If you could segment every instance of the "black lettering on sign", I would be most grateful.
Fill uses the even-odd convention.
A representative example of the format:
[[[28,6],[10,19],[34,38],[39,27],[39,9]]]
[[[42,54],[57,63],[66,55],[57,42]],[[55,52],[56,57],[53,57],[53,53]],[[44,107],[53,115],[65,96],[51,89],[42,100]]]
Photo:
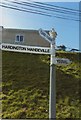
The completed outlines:
[[[48,36],[46,36],[48,40],[52,41],[51,37],[47,35]]]
[[[6,45],[2,45],[3,50],[4,49],[8,49],[19,50],[25,50],[26,52],[26,48],[24,47],[18,46]]]
[[[17,52],[18,51],[22,52],[26,51],[32,53],[49,53],[50,51],[50,49],[49,48],[39,47],[35,47],[31,46],[33,47],[27,46],[14,45],[12,44],[13,45],[9,44],[2,44],[2,50],[15,51]]]
[[[63,63],[67,64],[67,61],[65,60],[57,60],[57,62],[62,64]]]
[[[27,51],[30,51],[34,52],[32,51],[39,52],[44,52],[48,53],[49,51],[49,49],[45,49],[37,48],[27,48]]]
[[[27,48],[27,51],[33,51],[33,48]]]
[[[8,48],[6,44],[6,47],[5,45],[1,45],[3,46],[1,47],[7,49]]]
[[[41,30],[40,29],[40,34],[41,32],[42,36],[51,41],[52,41],[52,38],[46,33]]]

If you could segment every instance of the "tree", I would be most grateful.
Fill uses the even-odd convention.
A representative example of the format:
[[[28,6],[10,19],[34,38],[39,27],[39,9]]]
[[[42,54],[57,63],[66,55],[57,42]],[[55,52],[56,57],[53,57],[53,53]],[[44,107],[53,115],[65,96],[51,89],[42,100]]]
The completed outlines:
[[[59,48],[57,49],[61,50],[66,51],[66,46],[65,45],[61,45],[57,47]]]

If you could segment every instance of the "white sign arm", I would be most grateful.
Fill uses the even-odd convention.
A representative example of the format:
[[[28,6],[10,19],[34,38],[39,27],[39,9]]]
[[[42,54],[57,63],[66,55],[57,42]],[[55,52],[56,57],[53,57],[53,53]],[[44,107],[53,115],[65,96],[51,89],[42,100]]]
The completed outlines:
[[[42,37],[50,43],[52,43],[53,39],[44,31],[45,30],[39,29],[39,33],[41,37]]]
[[[46,47],[42,47],[30,46],[22,45],[10,44],[2,43],[0,46],[1,50],[8,51],[18,52],[29,53],[42,54],[50,54],[50,48]]]

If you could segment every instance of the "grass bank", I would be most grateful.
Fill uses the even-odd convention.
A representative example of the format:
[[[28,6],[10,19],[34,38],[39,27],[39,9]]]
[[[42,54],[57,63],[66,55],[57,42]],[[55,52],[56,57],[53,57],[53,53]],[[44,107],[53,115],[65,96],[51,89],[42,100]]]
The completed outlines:
[[[1,114],[2,118],[14,119],[38,118],[48,118],[49,106],[49,79],[50,73],[49,75],[50,69],[49,71],[50,65],[50,56],[46,55],[41,55],[27,54],[21,53],[7,52],[3,52],[2,55],[2,86],[1,84],[2,90],[1,94],[2,108],[2,112]],[[56,102],[57,100],[56,107],[56,112],[57,110],[56,117],[59,118],[80,118],[81,108],[80,94],[81,76],[80,71],[81,73],[81,64],[80,62],[81,54],[77,53],[62,52],[57,52],[56,55],[58,57],[68,58],[73,62],[69,65],[65,66],[56,66]]]

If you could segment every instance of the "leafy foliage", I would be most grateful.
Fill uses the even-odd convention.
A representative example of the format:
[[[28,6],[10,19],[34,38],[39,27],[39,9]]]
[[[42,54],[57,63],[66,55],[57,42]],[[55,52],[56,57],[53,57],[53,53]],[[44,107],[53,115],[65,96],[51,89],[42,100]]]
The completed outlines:
[[[49,71],[50,62],[49,64],[50,58],[50,56],[44,55],[38,55],[28,54],[9,52],[3,52],[2,57],[3,57],[2,66],[3,66],[2,73],[2,79],[3,77],[2,84],[2,88],[1,99],[0,99],[2,102],[2,112],[1,114],[2,118],[10,119],[39,118],[48,118],[49,110],[49,76],[50,70]],[[56,102],[57,100],[56,107],[56,117],[59,118],[80,118],[81,109],[80,92],[79,94],[81,82],[81,73],[80,75],[81,69],[81,64],[80,62],[81,54],[77,53],[62,52],[58,52],[57,51],[56,56],[59,57],[69,58],[72,62],[70,65],[66,66],[56,66],[56,92],[57,90],[56,97]]]

